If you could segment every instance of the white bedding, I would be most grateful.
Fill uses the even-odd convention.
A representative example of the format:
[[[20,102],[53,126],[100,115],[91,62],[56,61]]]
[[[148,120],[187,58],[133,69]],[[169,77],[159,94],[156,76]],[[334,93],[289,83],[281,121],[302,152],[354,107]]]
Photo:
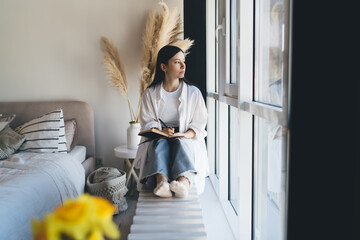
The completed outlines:
[[[32,239],[30,222],[32,218],[42,219],[45,213],[48,213],[58,206],[68,197],[75,197],[83,192],[85,184],[85,172],[79,160],[74,158],[73,154],[53,153],[36,153],[25,152],[15,154],[10,158],[0,162],[0,239],[5,239],[9,240],[14,239],[19,240],[24,239]]]
[[[86,147],[78,145],[76,146],[75,146],[73,150],[69,153],[67,154],[74,158],[81,163],[84,161],[85,161],[86,157]]]

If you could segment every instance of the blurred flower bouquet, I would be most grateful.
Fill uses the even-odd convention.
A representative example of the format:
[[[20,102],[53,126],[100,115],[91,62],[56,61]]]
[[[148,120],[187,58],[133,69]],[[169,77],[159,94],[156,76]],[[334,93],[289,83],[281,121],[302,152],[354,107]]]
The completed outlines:
[[[87,194],[86,193],[81,195],[76,199],[67,199],[64,204],[45,216],[43,220],[41,221],[34,219],[32,220],[33,238],[35,240],[61,240],[65,239],[98,240],[103,240],[105,236],[111,239],[119,239],[120,233],[117,226],[113,223],[112,218],[113,214],[116,210],[115,206],[105,199]]]
[[[142,94],[152,82],[155,76],[156,60],[158,51],[165,45],[174,45],[180,48],[187,54],[188,49],[192,46],[194,41],[189,39],[181,40],[180,36],[182,33],[182,24],[181,17],[176,8],[169,10],[168,6],[163,1],[159,1],[159,4],[162,10],[160,13],[154,10],[149,14],[146,23],[142,38],[143,42],[142,51],[141,69],[140,90],[140,95],[136,115],[132,109],[128,95],[128,83],[124,66],[120,59],[119,53],[117,49],[106,37],[102,37],[101,40],[104,53],[104,64],[108,74],[108,76],[112,81],[112,85],[120,90],[121,92],[127,99],[132,123],[133,122],[138,123],[139,119]]]

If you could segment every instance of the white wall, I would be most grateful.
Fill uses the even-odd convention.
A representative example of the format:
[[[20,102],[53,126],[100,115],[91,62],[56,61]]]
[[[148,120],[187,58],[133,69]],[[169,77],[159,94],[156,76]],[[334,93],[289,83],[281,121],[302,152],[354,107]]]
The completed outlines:
[[[159,8],[157,0],[33,0],[0,0],[0,101],[77,100],[88,102],[93,108],[95,115],[96,155],[103,158],[105,166],[119,166],[119,162],[113,155],[113,148],[119,145],[126,144],[126,131],[130,117],[126,100],[116,89],[111,86],[102,64],[103,56],[100,46],[100,37],[105,36],[112,40],[118,48],[126,68],[129,84],[129,94],[134,110],[137,106],[139,95],[140,64],[142,43],[141,39],[147,16],[150,10]],[[183,14],[183,1],[177,0],[165,0],[169,8],[178,7],[179,13]]]

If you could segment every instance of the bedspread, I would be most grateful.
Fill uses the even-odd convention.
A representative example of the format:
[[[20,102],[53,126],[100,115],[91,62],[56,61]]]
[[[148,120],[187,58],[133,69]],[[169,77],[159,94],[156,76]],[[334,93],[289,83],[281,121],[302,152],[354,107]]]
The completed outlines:
[[[0,162],[0,239],[14,239],[18,240],[25,239],[32,239],[31,230],[31,218],[41,219],[47,213],[53,210],[63,202],[67,197],[76,197],[83,192],[85,183],[85,174],[84,169],[80,163],[66,154],[58,153],[27,153],[15,153],[11,158]]]

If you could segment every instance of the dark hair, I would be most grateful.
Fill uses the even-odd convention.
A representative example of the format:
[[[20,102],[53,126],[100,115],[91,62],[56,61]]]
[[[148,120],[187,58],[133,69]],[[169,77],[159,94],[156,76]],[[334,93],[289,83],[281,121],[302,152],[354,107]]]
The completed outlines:
[[[157,57],[156,65],[155,74],[153,82],[149,85],[149,89],[150,87],[154,87],[157,85],[162,83],[165,79],[165,75],[164,71],[162,71],[161,67],[161,63],[167,65],[169,60],[180,51],[184,53],[179,47],[174,46],[170,45],[166,45],[159,50]],[[180,82],[181,80],[187,82],[185,83],[191,84],[184,78],[179,78]]]

